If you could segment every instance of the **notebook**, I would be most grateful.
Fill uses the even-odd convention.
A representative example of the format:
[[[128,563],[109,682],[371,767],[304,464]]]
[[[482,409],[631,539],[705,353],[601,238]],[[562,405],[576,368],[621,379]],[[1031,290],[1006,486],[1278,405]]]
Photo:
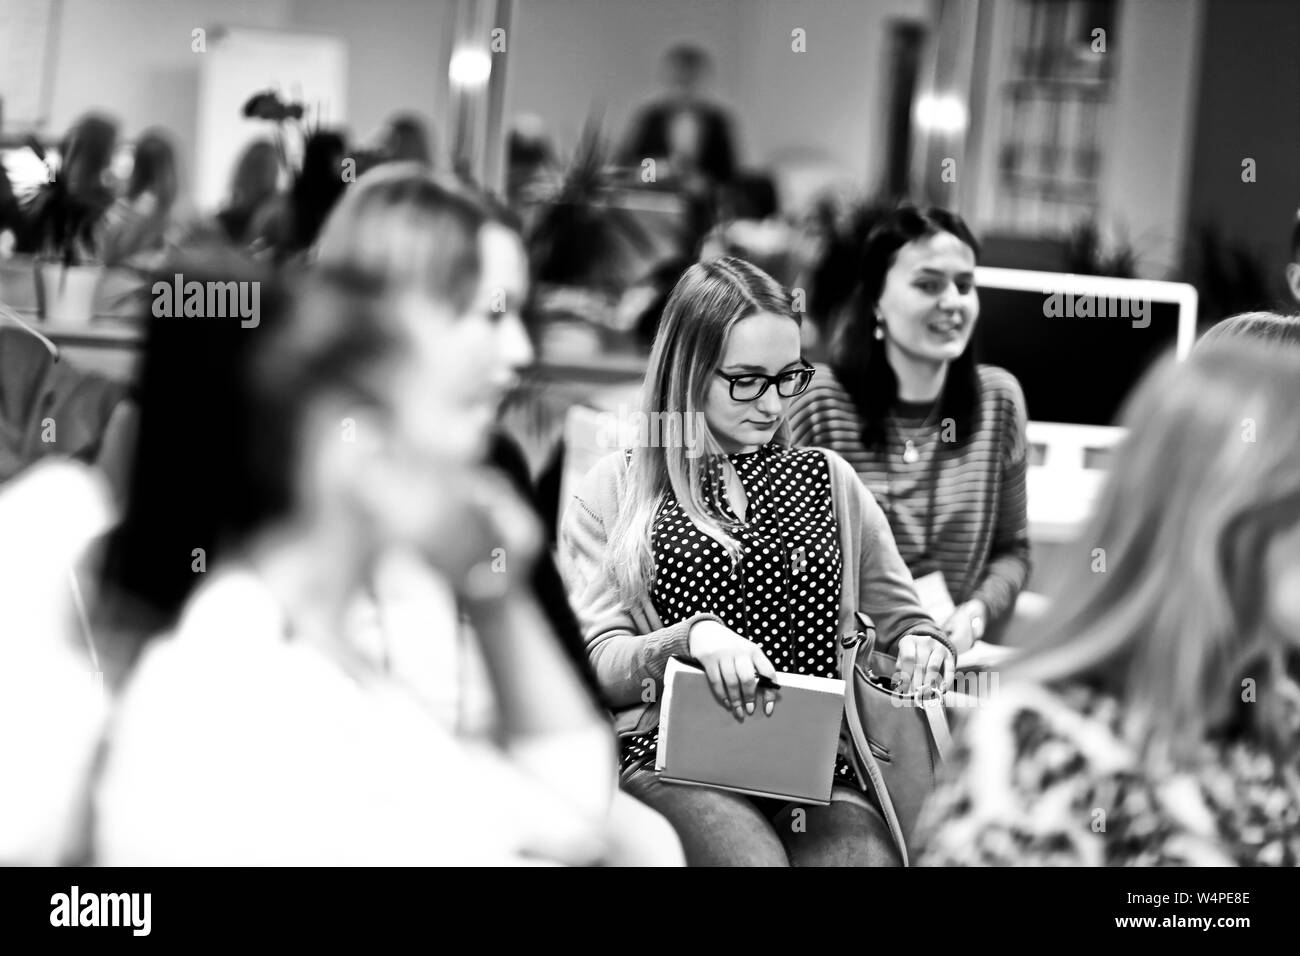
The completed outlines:
[[[761,704],[741,723],[715,700],[703,670],[671,658],[666,668],[660,718],[656,765],[662,782],[715,787],[755,796],[818,804],[829,804],[844,703],[844,681],[779,672],[777,702],[771,717],[763,715]]]

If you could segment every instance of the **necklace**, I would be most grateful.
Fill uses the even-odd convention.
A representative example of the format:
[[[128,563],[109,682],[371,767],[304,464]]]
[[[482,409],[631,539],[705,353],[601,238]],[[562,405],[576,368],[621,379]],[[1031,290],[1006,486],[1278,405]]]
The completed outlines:
[[[904,447],[901,457],[903,462],[910,465],[917,463],[920,459],[920,452],[914,439],[899,434],[904,440]],[[928,410],[920,427],[923,429],[928,427],[939,405],[939,401],[937,398]]]

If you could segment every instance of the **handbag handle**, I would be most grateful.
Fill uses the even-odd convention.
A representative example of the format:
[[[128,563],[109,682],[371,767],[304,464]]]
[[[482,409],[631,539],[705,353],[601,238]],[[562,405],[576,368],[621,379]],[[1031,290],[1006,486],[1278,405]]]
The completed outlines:
[[[869,661],[876,637],[874,623],[867,614],[855,612],[863,631],[846,633],[841,640],[840,666],[845,685],[845,708],[847,720],[860,768],[866,772],[867,781],[874,792],[891,835],[900,854],[903,866],[909,865],[906,843],[899,820],[879,766],[869,745],[857,703],[857,690],[854,675],[860,640],[866,641],[864,645]]]
[[[905,838],[882,772],[869,744],[857,700],[857,689],[854,673],[858,658],[865,653],[869,668],[877,637],[877,632],[870,615],[855,611],[861,630],[845,634],[841,641],[840,668],[845,684],[845,707],[847,722],[861,769],[875,794],[904,866],[910,865]],[[919,708],[925,716],[931,739],[940,762],[945,761],[951,751],[952,739],[944,706],[943,695],[922,693],[917,695]]]

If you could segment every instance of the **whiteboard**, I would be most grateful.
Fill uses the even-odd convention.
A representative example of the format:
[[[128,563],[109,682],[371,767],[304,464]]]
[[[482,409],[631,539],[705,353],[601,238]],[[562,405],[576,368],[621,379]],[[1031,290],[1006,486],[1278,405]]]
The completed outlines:
[[[6,137],[39,129],[48,120],[53,48],[57,33],[56,18],[60,11],[58,0],[0,0],[0,121],[3,125],[0,129]]]
[[[200,59],[196,152],[195,198],[199,210],[210,211],[219,207],[226,197],[236,161],[247,144],[258,138],[273,139],[275,126],[271,122],[243,118],[242,105],[256,92],[274,88],[284,100],[304,102],[307,125],[340,126],[346,119],[347,49],[341,38],[276,31],[234,28],[220,31],[208,30],[207,51]],[[286,136],[292,157],[301,145],[292,135]]]

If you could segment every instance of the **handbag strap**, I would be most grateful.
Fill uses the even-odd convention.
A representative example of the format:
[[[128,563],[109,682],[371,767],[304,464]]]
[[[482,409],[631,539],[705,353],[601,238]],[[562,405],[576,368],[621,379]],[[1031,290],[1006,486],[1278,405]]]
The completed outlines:
[[[921,700],[921,708],[926,717],[932,740],[940,762],[946,761],[952,747],[952,738],[943,701],[939,696],[926,697]]]
[[[909,866],[908,852],[903,832],[881,770],[870,748],[857,703],[857,691],[854,676],[859,642],[857,633],[849,633],[841,640],[840,667],[845,686],[845,711],[860,769],[865,771],[866,781],[874,793],[904,866]],[[870,618],[859,611],[857,615],[864,629],[868,660],[875,641],[875,628]]]

